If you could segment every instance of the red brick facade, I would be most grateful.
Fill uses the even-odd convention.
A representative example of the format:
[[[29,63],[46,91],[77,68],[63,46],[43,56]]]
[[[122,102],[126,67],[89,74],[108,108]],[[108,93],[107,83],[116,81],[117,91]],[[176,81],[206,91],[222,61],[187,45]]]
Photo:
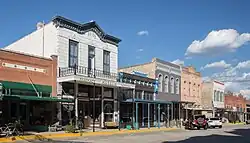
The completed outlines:
[[[246,108],[246,102],[247,102],[246,98],[245,98],[241,95],[235,96],[237,95],[233,95],[233,93],[228,93],[226,94],[225,95],[225,103],[224,101],[225,105],[225,108],[231,110],[233,110],[233,107],[240,109],[244,110],[242,111],[245,112]]]
[[[57,94],[56,88],[57,82],[56,84],[57,78],[57,56],[52,56],[51,59],[38,57],[21,53],[5,50],[0,50],[0,81],[4,81],[19,82],[31,84],[31,80],[33,84],[45,85],[52,86],[52,96],[56,96]]]

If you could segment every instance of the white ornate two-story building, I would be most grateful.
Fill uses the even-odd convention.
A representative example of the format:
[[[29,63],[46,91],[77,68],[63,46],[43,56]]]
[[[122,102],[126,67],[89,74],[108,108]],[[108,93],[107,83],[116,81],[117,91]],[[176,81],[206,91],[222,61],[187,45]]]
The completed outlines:
[[[49,57],[52,55],[58,55],[58,62],[57,95],[71,95],[75,100],[75,108],[71,110],[78,111],[70,114],[65,110],[60,111],[58,115],[59,120],[62,116],[64,120],[69,116],[78,118],[79,117],[83,117],[90,120],[85,124],[93,122],[93,116],[100,127],[103,127],[105,122],[114,122],[118,120],[117,107],[117,88],[135,88],[135,86],[131,84],[117,82],[118,62],[118,45],[121,40],[113,36],[107,34],[99,27],[95,21],[84,23],[78,23],[60,16],[55,16],[48,24],[38,23],[36,30],[6,47],[5,49],[13,50],[40,56]],[[63,105],[62,109],[68,106]]]

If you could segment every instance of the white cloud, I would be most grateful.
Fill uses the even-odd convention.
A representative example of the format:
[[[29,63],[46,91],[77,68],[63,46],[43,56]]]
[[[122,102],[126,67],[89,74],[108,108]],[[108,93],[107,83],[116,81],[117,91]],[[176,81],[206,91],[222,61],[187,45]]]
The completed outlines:
[[[250,68],[246,61],[242,62],[239,62],[235,67],[231,67],[227,69],[220,73],[215,73],[210,76],[211,79],[215,79],[221,81],[225,83],[226,89],[224,90],[237,93],[241,93],[243,95],[248,98],[250,98]],[[248,71],[242,71],[242,68],[246,69]]]
[[[141,48],[142,49],[137,49],[137,52],[143,52],[145,50]]]
[[[177,60],[172,61],[172,63],[179,65],[184,65],[184,61],[179,59],[175,59]]]
[[[246,61],[237,63],[239,64],[236,66],[236,68],[241,69],[249,69],[250,67],[250,60]]]
[[[136,34],[138,35],[141,36],[145,36],[143,35],[148,36],[149,34],[150,33],[146,30],[142,30],[144,31],[140,31]]]
[[[237,49],[250,41],[250,33],[245,33],[239,34],[236,30],[232,29],[222,29],[224,30],[212,31],[208,34],[204,40],[194,40],[189,46],[186,51],[185,56],[199,55],[210,54],[210,55],[226,52],[233,52]]]
[[[248,98],[250,97],[250,90],[248,89],[244,89],[246,90],[240,90],[240,93],[244,96]]]
[[[231,64],[227,64],[224,60],[221,60],[221,61],[208,64],[207,64],[203,67],[201,67],[201,70],[203,70],[207,68],[227,68],[231,67]]]

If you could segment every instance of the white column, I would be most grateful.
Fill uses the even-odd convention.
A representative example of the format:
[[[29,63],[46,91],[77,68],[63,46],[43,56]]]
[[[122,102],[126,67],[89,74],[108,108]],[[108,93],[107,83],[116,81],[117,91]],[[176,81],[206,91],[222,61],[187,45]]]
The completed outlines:
[[[102,85],[101,90],[101,95],[102,93],[101,99],[102,97],[101,102],[101,127],[104,128],[104,99],[103,101],[104,93],[104,88]]]
[[[114,110],[113,115],[113,122],[115,122],[115,120],[116,108],[115,110],[116,105],[114,104],[117,104],[115,100],[117,99],[117,92],[116,88],[113,89],[114,95],[114,99],[115,99],[113,103]]]
[[[78,94],[78,83],[74,83],[74,90],[75,104],[75,112],[76,124],[76,128],[78,128],[77,122],[78,120],[78,96],[77,98]]]

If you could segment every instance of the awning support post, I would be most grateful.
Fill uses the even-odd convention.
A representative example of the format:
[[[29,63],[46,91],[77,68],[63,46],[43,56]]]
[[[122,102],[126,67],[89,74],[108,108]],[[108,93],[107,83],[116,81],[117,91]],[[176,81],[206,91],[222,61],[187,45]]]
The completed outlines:
[[[150,127],[150,103],[148,103],[148,130]]]
[[[160,104],[158,104],[158,128],[160,128]]]
[[[139,129],[138,122],[138,103],[136,103],[136,126],[135,124],[137,131]]]

